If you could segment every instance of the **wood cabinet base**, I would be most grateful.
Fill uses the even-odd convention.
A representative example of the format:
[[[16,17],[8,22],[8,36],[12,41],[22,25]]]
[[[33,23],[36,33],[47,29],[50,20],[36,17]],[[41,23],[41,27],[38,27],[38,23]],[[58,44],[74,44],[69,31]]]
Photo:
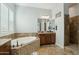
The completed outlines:
[[[56,34],[52,32],[47,32],[45,33],[38,33],[38,35],[40,39],[40,44],[42,45],[51,44],[55,44],[55,38]]]

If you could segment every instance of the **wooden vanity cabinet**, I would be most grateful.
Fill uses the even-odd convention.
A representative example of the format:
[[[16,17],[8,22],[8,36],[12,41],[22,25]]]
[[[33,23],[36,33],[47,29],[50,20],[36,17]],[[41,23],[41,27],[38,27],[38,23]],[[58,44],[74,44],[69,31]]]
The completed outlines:
[[[51,33],[49,32],[45,33],[38,33],[38,35],[40,39],[40,43],[41,45],[50,44],[55,44],[55,38],[56,34],[52,32]]]

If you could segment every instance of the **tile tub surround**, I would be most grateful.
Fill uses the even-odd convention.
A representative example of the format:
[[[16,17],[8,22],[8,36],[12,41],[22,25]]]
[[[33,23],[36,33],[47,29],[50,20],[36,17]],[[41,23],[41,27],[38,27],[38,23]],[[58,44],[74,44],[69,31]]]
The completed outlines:
[[[0,37],[0,39],[14,39],[15,36],[14,33],[11,34]]]
[[[12,55],[29,55],[33,52],[38,50],[40,47],[40,40],[38,40],[40,39],[36,40],[31,43],[27,45],[25,45],[19,48],[12,49],[11,52]]]
[[[6,42],[11,41],[11,39],[0,39],[0,46],[4,45]]]
[[[11,45],[11,39],[0,39],[0,55],[10,55],[11,53],[11,48],[10,43]]]
[[[36,33],[14,33],[15,37],[14,38],[26,37],[33,36],[38,36],[38,34]]]
[[[38,36],[37,33],[14,33],[4,36],[0,37],[0,39],[10,39],[8,38],[14,39],[22,37],[34,36]]]
[[[4,39],[7,41],[8,39],[12,39],[10,40],[22,37],[26,37],[33,36],[37,36],[37,33],[12,33],[14,34],[10,34],[5,36],[0,37],[1,40],[5,40]],[[5,42],[1,43],[2,46],[3,43]],[[39,43],[39,45],[40,45],[40,44]],[[38,47],[39,47],[39,46],[38,45]]]

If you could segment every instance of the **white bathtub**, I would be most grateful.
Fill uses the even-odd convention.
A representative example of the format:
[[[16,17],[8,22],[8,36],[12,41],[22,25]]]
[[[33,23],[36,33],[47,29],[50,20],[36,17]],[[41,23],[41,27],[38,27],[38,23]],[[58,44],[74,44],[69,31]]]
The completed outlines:
[[[11,50],[11,54],[16,55],[28,55],[32,53],[33,53],[33,52],[38,50],[40,46],[40,42],[39,38],[35,37],[23,37],[21,38],[15,39],[11,41],[11,46],[12,46]],[[18,42],[18,47],[17,44],[17,40]],[[14,44],[14,48],[13,46]]]
[[[36,40],[38,40],[37,37],[24,37],[16,39],[15,39],[11,41],[11,46],[14,47],[12,46],[17,47],[22,45],[27,45],[31,43]],[[18,46],[17,46],[17,42],[18,42]]]

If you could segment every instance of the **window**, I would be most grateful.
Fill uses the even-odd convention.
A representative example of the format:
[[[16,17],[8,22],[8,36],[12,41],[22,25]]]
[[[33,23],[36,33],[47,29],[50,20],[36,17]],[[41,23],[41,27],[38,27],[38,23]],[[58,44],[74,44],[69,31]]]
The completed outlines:
[[[1,4],[0,8],[1,6],[0,11],[0,16],[1,14],[0,23],[0,35],[2,36],[6,36],[4,35],[10,34],[14,32],[14,14],[13,10],[12,10],[4,4]]]
[[[14,14],[12,10],[10,8],[9,11],[9,32],[12,33],[14,32]]]
[[[8,28],[8,21],[9,23],[8,18],[8,9],[5,5],[1,4],[1,33],[7,33],[8,31],[9,26]]]

